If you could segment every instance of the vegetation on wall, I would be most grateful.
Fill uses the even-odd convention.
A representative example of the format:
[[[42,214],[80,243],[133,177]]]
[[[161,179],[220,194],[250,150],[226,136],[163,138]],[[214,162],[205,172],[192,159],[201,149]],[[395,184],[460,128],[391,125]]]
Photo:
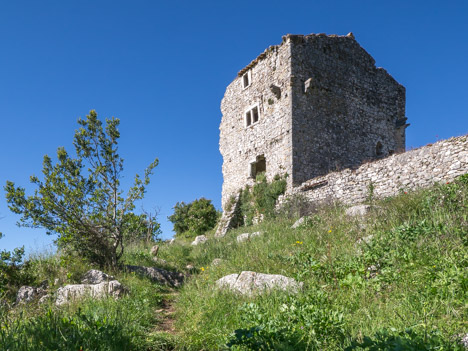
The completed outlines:
[[[240,213],[243,219],[244,225],[252,225],[254,218],[273,218],[275,215],[275,207],[278,197],[286,192],[286,181],[287,175],[282,176],[276,175],[270,183],[263,172],[256,176],[255,184],[251,187],[247,186],[242,190],[240,197]]]

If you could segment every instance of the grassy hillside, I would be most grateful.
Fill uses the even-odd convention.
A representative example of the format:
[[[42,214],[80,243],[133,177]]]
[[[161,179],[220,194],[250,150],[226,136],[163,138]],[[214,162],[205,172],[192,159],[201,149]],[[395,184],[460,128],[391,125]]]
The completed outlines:
[[[109,299],[100,301],[86,300],[61,309],[49,304],[18,307],[0,314],[0,350],[79,350],[82,345],[84,350],[270,350],[463,350],[456,337],[468,331],[468,176],[462,176],[455,182],[412,193],[403,192],[396,197],[374,202],[372,211],[365,218],[347,217],[343,206],[336,204],[320,208],[310,215],[304,225],[296,229],[290,228],[296,218],[279,217],[257,225],[232,230],[222,239],[211,238],[205,245],[191,246],[189,240],[180,240],[172,245],[163,245],[158,256],[169,263],[164,268],[183,271],[188,263],[196,268],[170,305],[171,315],[164,314],[174,291],[131,274],[110,271],[129,289],[127,296],[119,300]],[[281,274],[305,283],[302,291],[295,295],[277,291],[249,298],[214,288],[216,280],[226,275],[246,271]],[[62,278],[62,283],[75,281],[89,267],[82,263],[61,262],[58,256],[35,257],[31,263],[36,280]],[[147,246],[135,246],[127,251],[124,261],[130,264],[154,265]],[[242,233],[260,231],[262,235],[243,243],[236,243],[236,236]],[[219,265],[211,265],[215,258],[223,259]],[[165,328],[169,321],[176,329]]]
[[[467,332],[468,252],[468,177],[464,176],[455,182],[410,194],[403,192],[398,196],[375,203],[374,210],[364,219],[346,217],[344,207],[338,205],[320,209],[309,217],[305,225],[297,229],[290,229],[294,221],[282,218],[266,222],[254,227],[242,228],[229,232],[225,238],[192,248],[182,245],[167,246],[161,256],[183,264],[187,261],[200,268],[200,274],[194,276],[182,290],[177,303],[177,325],[180,335],[180,342],[186,347],[194,350],[223,348],[227,344],[239,349],[261,349],[292,350],[303,349],[334,350],[385,349],[394,350],[456,349],[455,335]],[[214,289],[215,281],[225,275],[245,270],[286,275],[305,283],[302,293],[292,296],[278,292],[254,298],[247,298]],[[261,231],[263,235],[248,242],[238,244],[235,239],[239,233]],[[211,267],[213,258],[223,258],[219,266]]]

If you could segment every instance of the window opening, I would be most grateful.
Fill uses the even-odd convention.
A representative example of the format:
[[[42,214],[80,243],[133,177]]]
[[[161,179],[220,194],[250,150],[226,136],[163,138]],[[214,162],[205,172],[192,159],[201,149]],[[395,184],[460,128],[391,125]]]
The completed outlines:
[[[258,111],[258,107],[254,107],[252,110],[253,119],[253,123],[254,123],[258,122],[259,116]]]
[[[243,83],[243,87],[244,89],[251,85],[251,71],[249,70],[243,75],[242,79]]]
[[[248,110],[245,114],[245,126],[247,127],[259,121],[259,110],[258,106],[254,106],[254,107]]]
[[[251,113],[251,111],[248,111],[246,114],[246,126],[248,126],[252,124]]]
[[[265,155],[261,155],[256,157],[256,161],[251,163],[250,164],[250,177],[255,178],[256,178],[258,174],[266,172],[266,160],[264,156]]]
[[[383,146],[380,141],[376,144],[376,156],[382,156],[383,154]]]

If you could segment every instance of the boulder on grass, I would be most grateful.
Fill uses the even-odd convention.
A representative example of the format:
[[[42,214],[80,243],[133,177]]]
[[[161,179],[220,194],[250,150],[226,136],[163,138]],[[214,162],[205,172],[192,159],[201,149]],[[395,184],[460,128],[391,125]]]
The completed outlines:
[[[208,239],[205,235],[199,235],[201,236],[197,236],[193,242],[192,241],[191,245],[197,246],[196,245],[205,243]]]
[[[39,295],[37,290],[39,290],[37,288],[29,286],[21,286],[17,293],[16,302],[17,304],[30,302],[37,298]]]
[[[370,212],[372,206],[368,205],[360,204],[362,205],[356,205],[351,207],[346,210],[346,215],[350,216],[351,217],[362,217],[366,215]]]
[[[49,281],[45,280],[37,287],[27,286],[21,286],[17,293],[16,304],[24,303],[28,303],[40,298],[47,293],[48,286],[48,282]]]
[[[237,240],[238,243],[241,243],[251,239],[254,237],[261,236],[261,232],[257,231],[259,232],[247,233],[245,233],[238,235],[236,240]]]
[[[114,277],[107,274],[101,271],[93,269],[87,271],[83,277],[83,278],[80,283],[87,284],[98,284],[103,282],[107,282],[115,279]]]
[[[238,235],[236,240],[237,240],[238,243],[240,243],[248,240],[249,238],[249,233],[244,233],[239,235]]]
[[[221,264],[221,262],[222,264],[224,260],[220,258],[215,258],[212,262],[211,266],[212,265],[213,266],[217,266]]]
[[[304,225],[306,221],[306,217],[302,217],[298,219],[291,227],[293,229],[299,228],[300,227]]]
[[[253,294],[266,292],[275,289],[281,290],[293,293],[297,293],[302,288],[303,284],[302,282],[297,282],[295,279],[276,274],[270,274],[258,273],[250,271],[244,271],[239,274],[234,274],[228,275],[218,280],[216,283],[219,288],[224,288],[246,295],[253,295]]]
[[[73,284],[67,285],[58,289],[56,293],[56,300],[55,304],[58,306],[65,304],[65,303],[77,300],[87,296],[99,299],[109,296],[112,296],[116,298],[120,297],[124,292],[123,286],[116,280],[112,280],[108,282],[103,282],[96,284]]]
[[[184,274],[178,272],[174,272],[166,270],[160,268],[152,267],[138,266],[126,265],[126,270],[130,272],[134,272],[139,275],[147,277],[152,280],[161,284],[168,285],[175,287],[181,286],[183,283],[185,277]]]

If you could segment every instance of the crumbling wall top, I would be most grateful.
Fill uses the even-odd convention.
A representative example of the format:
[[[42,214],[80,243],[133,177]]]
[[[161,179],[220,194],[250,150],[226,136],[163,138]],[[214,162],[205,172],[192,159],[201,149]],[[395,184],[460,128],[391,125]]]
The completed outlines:
[[[246,72],[250,69],[254,67],[257,63],[266,58],[269,53],[278,50],[278,48],[288,41],[296,44],[305,42],[308,39],[317,37],[340,38],[348,38],[352,40],[355,40],[354,34],[350,32],[346,36],[342,36],[334,34],[328,35],[324,33],[320,33],[316,34],[313,33],[308,35],[294,34],[287,34],[282,37],[282,43],[278,45],[273,45],[269,47],[246,66],[238,72],[238,77],[240,77]]]

